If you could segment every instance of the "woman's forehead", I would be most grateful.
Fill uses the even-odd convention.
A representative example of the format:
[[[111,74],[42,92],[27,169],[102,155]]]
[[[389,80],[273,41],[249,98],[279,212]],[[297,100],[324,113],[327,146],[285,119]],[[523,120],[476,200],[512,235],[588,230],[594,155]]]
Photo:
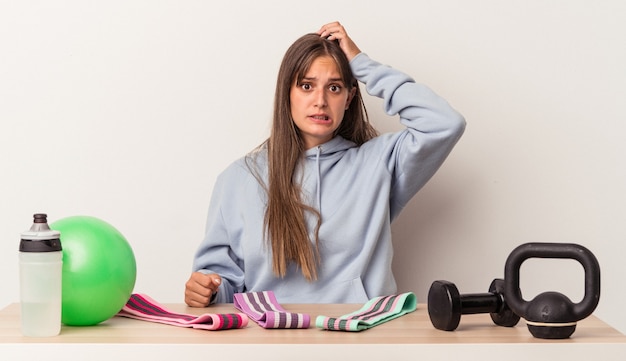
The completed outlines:
[[[336,60],[332,57],[328,55],[322,55],[313,59],[300,73],[296,74],[296,81],[299,81],[305,78],[316,78],[319,74],[316,73],[335,74],[330,77],[343,81],[346,79],[343,73],[342,75],[341,69],[338,65]]]

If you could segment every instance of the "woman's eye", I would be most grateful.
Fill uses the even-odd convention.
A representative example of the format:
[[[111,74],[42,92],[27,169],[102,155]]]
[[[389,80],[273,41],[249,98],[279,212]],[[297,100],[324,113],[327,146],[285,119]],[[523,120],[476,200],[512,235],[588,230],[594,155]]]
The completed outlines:
[[[342,88],[340,87],[342,86],[336,85],[332,85],[329,87],[330,91],[335,93],[340,92]]]
[[[312,86],[310,85],[312,84],[305,83],[301,84],[301,88],[304,90],[311,90]]]

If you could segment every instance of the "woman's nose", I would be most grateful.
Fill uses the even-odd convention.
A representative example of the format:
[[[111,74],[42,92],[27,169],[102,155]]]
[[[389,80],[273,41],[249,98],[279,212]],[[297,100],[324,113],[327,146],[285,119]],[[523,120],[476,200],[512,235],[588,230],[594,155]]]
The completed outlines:
[[[316,106],[321,107],[323,107],[327,105],[326,94],[325,89],[321,88],[323,89],[317,89],[315,93],[315,98]]]

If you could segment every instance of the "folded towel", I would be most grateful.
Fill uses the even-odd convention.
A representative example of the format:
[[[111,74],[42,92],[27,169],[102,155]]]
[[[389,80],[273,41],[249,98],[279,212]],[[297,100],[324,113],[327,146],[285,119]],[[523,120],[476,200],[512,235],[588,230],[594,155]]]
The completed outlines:
[[[143,294],[132,294],[127,303],[117,315],[119,316],[160,323],[183,327],[210,330],[218,330],[242,328],[246,327],[248,323],[248,318],[245,314],[239,313],[219,314],[207,313],[199,316],[187,314],[175,313],[168,310],[147,295]]]
[[[318,316],[316,319],[316,327],[329,330],[352,331],[360,331],[371,328],[416,310],[417,302],[416,296],[412,292],[409,292],[398,295],[393,295],[377,297],[370,300],[358,311],[335,318],[324,316]]]
[[[234,295],[234,306],[239,310],[243,312],[260,326],[264,328],[308,328],[310,323],[310,316],[307,314],[287,312],[277,301],[272,291],[264,291],[262,292],[238,293]]]

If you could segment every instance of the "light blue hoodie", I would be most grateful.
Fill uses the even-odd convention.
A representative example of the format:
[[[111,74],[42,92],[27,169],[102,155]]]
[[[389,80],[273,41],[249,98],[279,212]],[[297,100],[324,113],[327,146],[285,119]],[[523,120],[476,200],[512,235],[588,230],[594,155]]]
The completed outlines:
[[[381,135],[359,146],[339,136],[322,145],[308,150],[300,174],[306,202],[320,211],[322,219],[319,233],[321,264],[317,281],[309,282],[292,263],[285,278],[274,276],[269,246],[264,241],[263,222],[267,196],[243,158],[230,165],[216,180],[209,208],[205,236],[195,256],[192,271],[220,274],[222,282],[214,302],[233,302],[233,293],[273,290],[279,303],[363,303],[374,297],[396,293],[397,289],[391,266],[393,253],[391,234],[391,223],[407,203],[433,175],[444,161],[464,131],[465,119],[427,87],[416,83],[409,76],[372,60],[363,52],[351,60],[351,68],[357,79],[366,85],[367,93],[384,99],[384,110],[390,115],[399,114],[401,123],[408,128],[400,132]],[[251,157],[262,178],[267,179],[267,153],[263,150]],[[315,221],[312,217],[308,220],[309,230],[314,230]]]

